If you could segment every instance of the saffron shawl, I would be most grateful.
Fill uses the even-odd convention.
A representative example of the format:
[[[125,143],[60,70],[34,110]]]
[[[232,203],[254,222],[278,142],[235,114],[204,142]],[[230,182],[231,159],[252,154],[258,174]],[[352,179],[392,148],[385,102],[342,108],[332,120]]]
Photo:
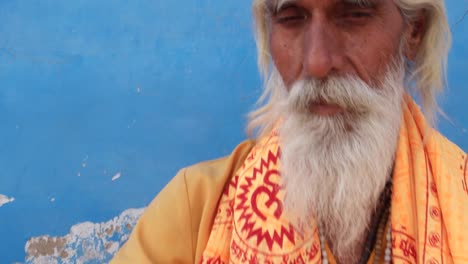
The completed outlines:
[[[434,130],[429,129],[418,107],[409,96],[405,96],[393,177],[393,189],[391,213],[392,243],[392,263],[424,263],[432,264],[455,263],[468,263],[468,187],[467,154]],[[259,140],[237,172],[226,185],[213,222],[212,229],[201,263],[321,263],[320,241],[315,221],[311,219],[312,230],[304,232],[295,229],[282,209],[282,200],[285,194],[280,185],[280,148],[276,131],[272,131],[268,136]],[[335,262],[327,246],[330,263]],[[383,260],[382,256],[371,255],[370,262],[376,257]],[[425,142],[422,135],[430,130]]]

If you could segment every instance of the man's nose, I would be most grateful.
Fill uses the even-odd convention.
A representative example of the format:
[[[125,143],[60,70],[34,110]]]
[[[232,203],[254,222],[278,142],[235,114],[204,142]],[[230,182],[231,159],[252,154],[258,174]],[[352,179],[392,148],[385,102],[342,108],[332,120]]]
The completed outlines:
[[[324,79],[331,74],[340,70],[343,59],[341,53],[343,52],[338,46],[339,41],[333,29],[324,22],[316,21],[318,22],[313,22],[309,25],[304,38],[303,73],[305,78],[309,78]]]

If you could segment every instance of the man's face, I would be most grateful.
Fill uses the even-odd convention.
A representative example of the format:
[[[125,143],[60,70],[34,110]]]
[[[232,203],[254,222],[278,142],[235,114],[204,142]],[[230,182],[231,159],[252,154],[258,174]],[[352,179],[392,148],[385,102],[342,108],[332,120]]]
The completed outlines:
[[[376,0],[360,1],[368,3],[361,5],[352,0],[294,0],[288,1],[272,13],[270,43],[272,58],[288,90],[297,81],[307,79],[325,80],[331,76],[347,76],[351,75],[359,78],[371,86],[380,82],[388,67],[400,50],[401,40],[405,28],[403,18],[394,2],[390,0]],[[342,111],[339,107],[324,104],[310,109],[320,115],[332,115]]]
[[[272,58],[278,71],[272,71],[272,80],[276,80],[279,74],[283,82],[272,82],[276,89],[287,90],[272,110],[283,118],[279,130],[282,159],[281,179],[286,193],[284,207],[306,223],[312,213],[320,224],[325,226],[325,234],[330,241],[334,241],[335,255],[344,263],[356,263],[359,242],[365,235],[370,222],[370,208],[375,208],[382,190],[389,177],[397,144],[403,94],[404,69],[402,55],[411,55],[404,50],[408,43],[401,41],[403,33],[407,40],[409,30],[393,0],[366,0],[367,5],[358,5],[355,0],[288,0],[271,16],[270,35]]]

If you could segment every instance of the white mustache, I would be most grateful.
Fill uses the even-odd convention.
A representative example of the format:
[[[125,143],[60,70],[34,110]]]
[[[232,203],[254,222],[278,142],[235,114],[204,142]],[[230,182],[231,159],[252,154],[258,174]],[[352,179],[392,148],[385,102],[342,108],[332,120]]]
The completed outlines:
[[[310,105],[317,104],[333,104],[338,106],[343,109],[345,113],[362,115],[367,113],[376,107],[384,103],[382,99],[391,98],[383,95],[390,93],[389,89],[382,89],[379,87],[371,87],[362,80],[356,77],[349,76],[343,77],[331,77],[325,80],[308,79],[298,81],[292,85],[286,104],[295,109],[289,109],[299,112],[309,112]]]

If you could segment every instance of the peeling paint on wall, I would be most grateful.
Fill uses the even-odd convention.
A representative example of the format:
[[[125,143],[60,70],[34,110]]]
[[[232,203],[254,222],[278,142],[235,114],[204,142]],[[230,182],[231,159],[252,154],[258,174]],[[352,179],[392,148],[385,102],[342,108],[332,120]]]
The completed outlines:
[[[120,178],[121,176],[121,172],[120,172],[116,174],[112,177],[112,181],[114,181]]]
[[[1,194],[0,195],[0,207],[1,207],[6,204],[9,203],[13,202],[16,199],[13,197],[10,198],[5,195]]]
[[[26,243],[25,250],[27,255],[26,259],[26,263],[32,264],[49,263],[101,263],[108,262],[115,255],[118,250],[128,239],[130,233],[140,216],[144,212],[144,208],[140,209],[129,209],[125,211],[119,216],[111,220],[104,223],[96,223],[86,222],[75,225],[71,227],[70,233],[62,237],[52,237],[48,235],[32,238]]]

